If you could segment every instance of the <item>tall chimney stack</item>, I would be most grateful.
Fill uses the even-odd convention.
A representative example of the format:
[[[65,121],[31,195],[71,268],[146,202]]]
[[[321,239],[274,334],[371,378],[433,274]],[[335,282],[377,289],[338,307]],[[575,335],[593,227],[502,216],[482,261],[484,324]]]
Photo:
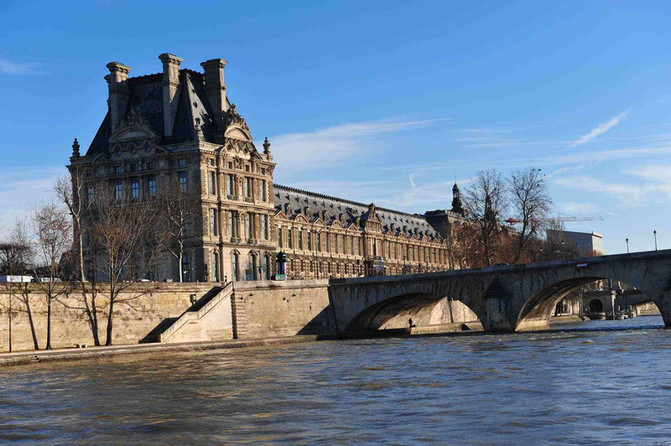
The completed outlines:
[[[205,91],[210,105],[214,114],[218,130],[223,133],[223,113],[228,110],[228,105],[226,99],[226,89],[224,81],[224,68],[226,64],[226,60],[222,59],[212,59],[200,64],[204,70],[204,75]]]
[[[111,126],[111,131],[114,132],[118,127],[125,113],[128,103],[129,91],[127,83],[128,73],[131,68],[118,62],[111,62],[106,65],[110,72],[105,78],[108,83],[109,92],[108,103]]]
[[[183,59],[169,53],[163,53],[158,56],[163,65],[163,79],[162,83],[163,93],[163,106],[164,128],[164,135],[167,137],[172,136],[178,101],[178,94],[180,66]]]

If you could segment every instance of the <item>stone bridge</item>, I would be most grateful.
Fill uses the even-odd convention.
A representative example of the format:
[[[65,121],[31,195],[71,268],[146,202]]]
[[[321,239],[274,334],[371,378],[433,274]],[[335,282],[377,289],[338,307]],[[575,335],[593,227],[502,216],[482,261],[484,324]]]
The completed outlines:
[[[332,279],[329,284],[329,296],[337,331],[343,333],[378,329],[394,318],[408,326],[409,318],[418,321],[425,317],[440,300],[460,301],[477,315],[485,331],[494,332],[508,332],[541,329],[547,328],[549,319],[557,302],[570,291],[581,285],[600,279],[613,279],[626,283],[642,291],[658,306],[666,326],[671,326],[671,250],[656,251],[517,265],[496,266],[478,269],[397,276],[385,276],[354,279]]]

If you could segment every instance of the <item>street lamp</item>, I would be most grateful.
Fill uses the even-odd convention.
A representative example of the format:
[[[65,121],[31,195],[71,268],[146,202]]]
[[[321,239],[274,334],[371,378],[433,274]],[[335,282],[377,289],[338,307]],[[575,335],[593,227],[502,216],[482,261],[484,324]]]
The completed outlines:
[[[625,240],[626,244],[626,248],[628,255],[630,251],[629,250],[629,239],[627,238]]]
[[[655,250],[656,252],[658,248],[657,245],[657,232],[655,229],[653,232],[655,243]]]

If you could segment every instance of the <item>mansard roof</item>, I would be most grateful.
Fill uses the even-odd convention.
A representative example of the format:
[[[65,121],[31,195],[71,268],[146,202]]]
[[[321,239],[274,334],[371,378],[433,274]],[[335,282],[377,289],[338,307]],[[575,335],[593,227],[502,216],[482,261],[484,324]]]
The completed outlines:
[[[344,227],[354,224],[359,227],[361,220],[366,220],[370,209],[369,205],[349,200],[329,196],[275,184],[274,202],[276,210],[284,212],[289,218],[297,214],[303,214],[308,207],[311,221],[318,217],[322,219],[326,224],[331,224],[337,221]],[[440,237],[439,233],[422,216],[379,207],[375,207],[374,213],[380,221],[383,233],[390,231],[394,234],[404,233],[409,236],[414,234],[435,237]],[[289,209],[285,213],[285,207]]]
[[[205,90],[203,74],[189,69],[179,69],[179,96],[172,133],[171,137],[166,137],[164,128],[163,73],[128,78],[129,97],[126,109],[123,113],[124,120],[132,113],[141,116],[148,127],[161,138],[161,144],[177,144],[187,142],[196,141],[198,137],[196,123],[200,123],[202,131],[201,141],[213,143],[222,143],[216,139],[216,123]],[[111,120],[109,109],[86,154],[88,156],[108,153],[110,145],[109,139],[111,135]],[[226,99],[229,108],[231,103]]]

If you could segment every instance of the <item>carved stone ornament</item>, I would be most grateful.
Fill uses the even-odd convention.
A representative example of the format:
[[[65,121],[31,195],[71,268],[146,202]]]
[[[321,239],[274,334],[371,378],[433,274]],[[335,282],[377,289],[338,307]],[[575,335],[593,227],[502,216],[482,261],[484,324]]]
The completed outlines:
[[[239,127],[243,129],[249,134],[249,129],[244,119],[240,115],[237,111],[235,104],[231,104],[229,108],[224,114],[224,124],[226,128],[234,126]]]
[[[113,147],[112,151],[116,153],[122,150],[132,150],[132,148],[144,147],[151,144],[153,147],[158,143],[160,139],[158,135],[151,127],[146,118],[133,107],[131,108],[116,130],[110,136],[109,141]]]

